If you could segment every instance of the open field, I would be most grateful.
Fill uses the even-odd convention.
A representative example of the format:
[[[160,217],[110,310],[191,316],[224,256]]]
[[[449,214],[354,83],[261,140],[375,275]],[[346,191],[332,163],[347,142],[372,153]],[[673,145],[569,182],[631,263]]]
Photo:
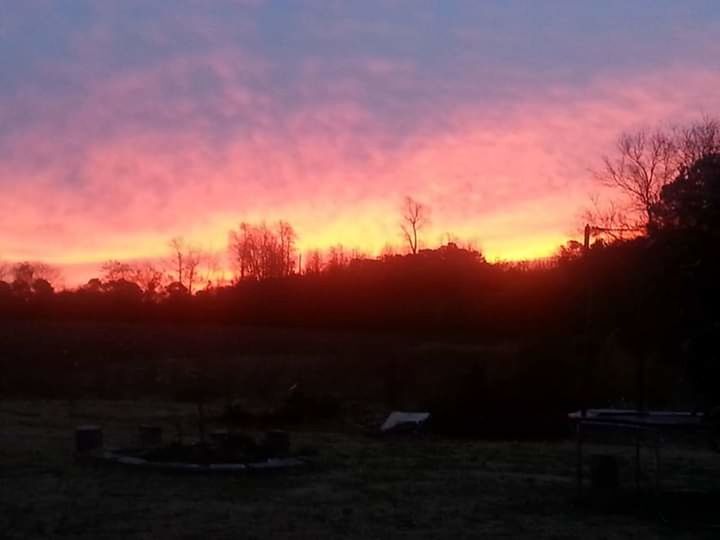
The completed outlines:
[[[625,511],[602,509],[595,505],[579,505],[574,499],[574,445],[570,442],[491,442],[426,438],[406,439],[377,439],[349,429],[293,431],[293,444],[313,446],[318,452],[310,469],[286,473],[222,476],[180,475],[74,463],[73,456],[73,426],[85,423],[103,424],[107,446],[132,444],[138,423],[155,422],[164,426],[169,439],[173,432],[171,420],[180,417],[188,427],[193,423],[192,406],[158,401],[7,401],[0,403],[0,535],[4,538],[179,538],[466,538],[489,537],[524,538],[716,538],[719,530],[668,522],[660,508],[652,505]],[[720,488],[720,457],[702,449],[683,451],[673,447],[665,450],[665,484],[670,490]],[[622,454],[623,475],[629,474],[630,450],[613,448]]]
[[[597,344],[589,361],[585,346],[572,336],[560,338],[489,340],[469,335],[418,335],[225,325],[144,324],[83,322],[13,321],[0,325],[0,395],[13,398],[76,399],[104,399],[175,398],[179,389],[191,382],[193,372],[200,372],[215,382],[213,392],[224,397],[274,401],[295,383],[311,394],[331,396],[340,401],[355,401],[405,409],[484,409],[485,417],[498,416],[498,411],[530,411],[563,421],[566,411],[577,409],[583,401],[602,407],[632,399],[636,386],[636,362],[612,342]],[[678,407],[676,396],[683,375],[676,364],[659,363],[645,364],[648,405],[655,408]]]

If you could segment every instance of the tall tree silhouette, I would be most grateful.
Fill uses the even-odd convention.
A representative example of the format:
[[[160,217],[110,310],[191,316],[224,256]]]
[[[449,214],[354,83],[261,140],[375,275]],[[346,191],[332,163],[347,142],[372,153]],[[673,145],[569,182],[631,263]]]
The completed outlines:
[[[663,229],[675,229],[683,232],[717,236],[720,234],[720,153],[704,155],[690,166],[682,171],[675,180],[664,187],[656,211]]]
[[[335,271],[346,267],[350,261],[350,257],[345,248],[341,243],[328,248],[327,255],[326,270]]]
[[[641,130],[631,133],[623,133],[617,141],[615,155],[603,157],[603,167],[596,175],[605,186],[616,189],[626,197],[629,212],[635,216],[635,224],[653,228],[655,221],[655,209],[659,201],[662,188],[675,177],[678,165],[678,156],[676,143],[669,134],[661,130],[652,131]]]
[[[704,157],[707,156],[720,153],[720,120],[707,115],[699,122],[674,130],[678,141],[677,145],[679,154],[680,164],[679,170],[686,170],[693,166]]]
[[[614,228],[634,228],[643,227],[650,233],[658,224],[657,212],[660,206],[662,189],[704,156],[720,152],[720,121],[711,117],[706,117],[700,121],[671,129],[640,130],[621,134],[617,142],[614,154],[603,158],[603,166],[594,174],[602,184],[615,190],[621,195],[621,200],[611,202],[607,208],[601,208],[596,201],[585,217],[595,225]]]
[[[134,280],[142,289],[146,295],[151,298],[157,294],[163,282],[163,274],[161,270],[152,263],[147,261],[145,262],[134,264]]]
[[[133,281],[135,272],[133,266],[129,263],[116,260],[111,260],[104,262],[101,268],[103,272],[102,281],[113,281],[122,280]]]
[[[193,289],[199,278],[199,268],[203,259],[203,254],[201,250],[194,246],[190,245],[181,237],[176,237],[170,240],[169,245],[171,252],[170,261],[170,265],[173,277],[175,281],[183,285],[187,290],[189,294],[193,294]]]
[[[429,222],[429,208],[423,204],[415,200],[411,196],[406,196],[403,202],[401,228],[401,230],[412,254],[418,253],[419,240],[418,239],[420,230]]]
[[[304,273],[307,274],[319,274],[323,269],[323,260],[322,255],[319,249],[313,249],[306,252],[305,256]]]
[[[52,285],[56,285],[61,276],[60,271],[56,268],[50,265],[40,262],[35,262],[23,261],[12,266],[10,273],[14,282],[18,283],[22,283],[28,286],[32,286],[32,283],[37,279],[45,280]]]
[[[269,226],[264,222],[258,225],[242,222],[238,229],[229,233],[228,249],[232,263],[235,267],[238,280],[250,279],[259,280],[289,276],[294,272],[296,249],[295,244],[297,236],[291,225],[283,221],[278,221],[274,227]]]

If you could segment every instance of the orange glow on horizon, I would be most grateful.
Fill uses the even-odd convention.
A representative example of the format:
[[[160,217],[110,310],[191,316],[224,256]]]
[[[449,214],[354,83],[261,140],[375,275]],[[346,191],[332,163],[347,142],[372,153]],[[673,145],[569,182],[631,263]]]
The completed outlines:
[[[163,268],[163,263],[167,261],[169,252],[166,241],[155,239],[147,239],[142,245],[147,249],[99,253],[79,253],[56,259],[45,259],[48,263],[58,266],[63,272],[63,286],[73,287],[86,283],[89,279],[102,276],[101,266],[109,260],[116,260],[132,262],[150,261]],[[490,244],[489,250],[482,242],[456,236],[461,244],[480,250],[489,262],[534,260],[552,256],[565,241],[566,237],[551,233],[537,234],[528,239],[511,238],[496,246]],[[335,236],[309,238],[303,241],[302,236],[298,240],[297,245],[298,255],[303,256],[310,250],[317,249],[325,252],[331,247],[342,245],[349,253],[356,252],[361,256],[374,258],[380,255],[383,249],[389,246],[397,253],[407,253],[407,247],[396,239],[388,243],[384,237],[370,238],[368,243],[362,243],[362,234],[343,236],[339,241]],[[207,250],[219,257],[220,267],[214,272],[215,276],[214,280],[227,281],[232,277],[232,266],[228,260],[225,247]],[[447,243],[447,239],[440,235],[434,235],[428,230],[428,237],[437,241],[423,241],[424,248],[435,248]],[[217,245],[215,236],[206,241],[200,236],[187,237],[188,241],[197,246],[212,246]]]

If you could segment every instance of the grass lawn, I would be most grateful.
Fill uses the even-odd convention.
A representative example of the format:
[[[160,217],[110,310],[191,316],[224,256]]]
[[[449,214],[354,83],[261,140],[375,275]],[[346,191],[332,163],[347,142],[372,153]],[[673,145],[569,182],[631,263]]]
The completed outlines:
[[[314,465],[302,471],[225,475],[174,474],[76,463],[73,458],[73,426],[92,422],[104,426],[106,446],[132,445],[138,424],[150,422],[164,424],[167,437],[173,434],[171,418],[181,417],[188,426],[194,417],[191,406],[162,402],[121,402],[7,401],[0,403],[0,538],[84,538],[91,539],[180,538],[489,538],[718,538],[720,530],[665,519],[653,504],[622,512],[599,504],[577,504],[574,496],[575,449],[572,441],[546,443],[466,441],[423,439],[379,439],[346,430],[292,432],[293,443],[318,448]],[[664,450],[665,486],[672,490],[720,488],[720,456],[698,448],[691,450],[670,447]],[[627,500],[638,500],[632,493],[630,448],[589,448],[589,452],[611,451],[620,455]]]

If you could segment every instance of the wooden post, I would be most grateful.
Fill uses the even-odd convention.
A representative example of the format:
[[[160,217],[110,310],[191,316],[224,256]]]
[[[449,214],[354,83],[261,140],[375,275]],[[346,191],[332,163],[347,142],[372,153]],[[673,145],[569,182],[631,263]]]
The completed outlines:
[[[636,409],[641,414],[646,413],[646,365],[647,363],[645,353],[641,350],[639,354],[636,357]]]
[[[583,245],[585,254],[589,249],[590,245],[591,227],[589,224],[586,224],[584,228],[584,241]]]
[[[206,440],[206,423],[204,405],[203,401],[198,401],[196,405],[198,414],[198,425],[200,437],[201,444],[205,445],[207,441]]]

